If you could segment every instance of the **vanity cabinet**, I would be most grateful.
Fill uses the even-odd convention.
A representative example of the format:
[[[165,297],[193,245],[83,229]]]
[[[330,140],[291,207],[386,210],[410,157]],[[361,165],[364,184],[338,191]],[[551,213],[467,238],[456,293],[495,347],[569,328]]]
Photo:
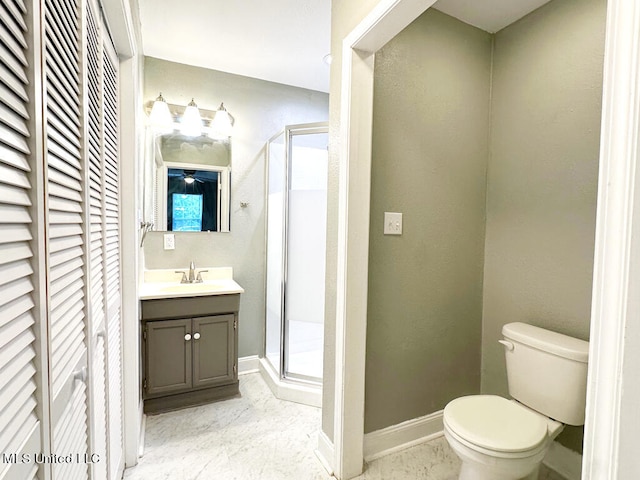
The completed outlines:
[[[143,300],[141,306],[142,315],[143,395],[145,412],[152,413],[204,403],[238,393],[237,360],[237,335],[239,295],[214,295],[195,297]]]

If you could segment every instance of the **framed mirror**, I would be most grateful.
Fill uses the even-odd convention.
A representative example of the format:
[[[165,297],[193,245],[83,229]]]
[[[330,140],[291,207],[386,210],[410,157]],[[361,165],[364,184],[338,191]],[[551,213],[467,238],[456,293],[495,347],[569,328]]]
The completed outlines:
[[[164,231],[217,232],[230,232],[230,196],[231,150],[230,139],[218,140],[205,136],[191,137],[176,133],[156,136],[154,143],[154,157],[155,175],[153,201],[154,222],[156,230]]]

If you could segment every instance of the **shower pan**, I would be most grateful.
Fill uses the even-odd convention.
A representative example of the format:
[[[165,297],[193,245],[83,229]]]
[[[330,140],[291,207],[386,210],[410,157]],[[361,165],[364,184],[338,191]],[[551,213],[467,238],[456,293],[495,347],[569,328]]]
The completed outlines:
[[[320,406],[321,396],[323,350],[325,265],[328,156],[328,126],[325,122],[299,125],[290,125],[269,140],[267,148],[266,189],[266,294],[264,350],[260,364],[263,375],[278,398]]]

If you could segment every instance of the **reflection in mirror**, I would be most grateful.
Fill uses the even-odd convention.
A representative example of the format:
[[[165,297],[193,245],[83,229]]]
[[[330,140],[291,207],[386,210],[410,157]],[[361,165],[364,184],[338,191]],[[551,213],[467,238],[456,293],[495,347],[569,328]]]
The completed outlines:
[[[211,166],[230,167],[231,159],[231,153],[230,138],[224,140],[214,139],[203,135],[195,137],[187,136],[180,133],[171,133],[159,136],[157,141],[156,162],[160,164],[164,162],[186,163],[207,165]]]
[[[220,174],[216,171],[177,169],[179,168],[168,168],[167,189],[167,230],[176,231],[217,231],[220,218],[220,204],[218,195],[220,190]]]
[[[157,171],[156,218],[155,222],[159,230],[172,231],[192,231],[229,232],[229,181],[230,173],[228,167],[207,166],[203,165],[171,162],[166,162]]]

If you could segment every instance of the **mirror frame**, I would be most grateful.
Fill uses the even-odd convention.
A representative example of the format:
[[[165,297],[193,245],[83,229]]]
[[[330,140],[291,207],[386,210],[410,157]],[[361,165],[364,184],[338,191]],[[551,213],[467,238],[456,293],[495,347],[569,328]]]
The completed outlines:
[[[154,198],[155,202],[154,217],[154,223],[157,230],[163,231],[167,231],[167,204],[168,172],[169,168],[180,169],[214,171],[219,173],[220,177],[220,190],[218,199],[220,207],[219,210],[220,216],[218,224],[220,228],[214,232],[230,232],[230,179],[231,167],[178,162],[165,162],[156,167],[156,178],[154,186]],[[201,232],[182,232],[185,233],[203,233]]]

